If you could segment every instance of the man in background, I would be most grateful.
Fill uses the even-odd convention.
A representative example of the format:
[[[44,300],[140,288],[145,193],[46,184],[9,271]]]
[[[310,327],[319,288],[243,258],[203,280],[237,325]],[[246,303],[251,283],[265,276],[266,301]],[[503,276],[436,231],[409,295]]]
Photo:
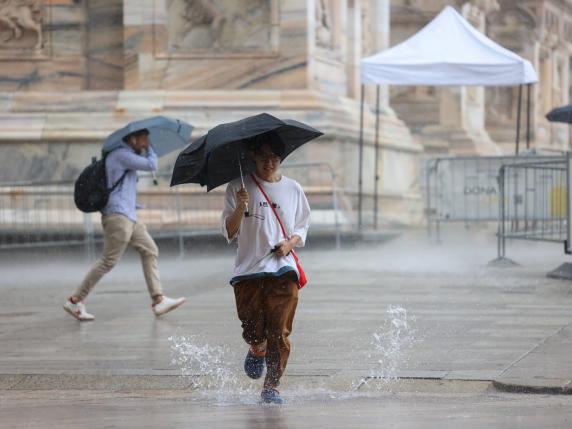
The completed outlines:
[[[152,302],[152,309],[155,315],[159,316],[173,310],[185,302],[186,298],[170,298],[163,295],[162,286],[160,281],[157,261],[158,255],[158,247],[148,232],[144,224],[137,220],[137,171],[157,171],[157,156],[150,145],[148,130],[144,129],[130,134],[124,138],[121,146],[107,155],[106,162],[107,185],[110,190],[109,200],[102,212],[102,221],[104,241],[103,252],[76,291],[63,305],[64,310],[80,321],[93,321],[95,316],[87,312],[84,301],[99,280],[117,264],[128,246],[132,247],[140,254],[144,276]]]

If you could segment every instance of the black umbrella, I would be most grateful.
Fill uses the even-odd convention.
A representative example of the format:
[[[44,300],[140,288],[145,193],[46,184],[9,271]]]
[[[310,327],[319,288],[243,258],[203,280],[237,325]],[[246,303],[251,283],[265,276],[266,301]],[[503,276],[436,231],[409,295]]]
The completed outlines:
[[[551,122],[555,122],[572,123],[572,104],[570,104],[565,106],[559,107],[552,110],[545,117]]]
[[[198,183],[209,191],[232,180],[255,171],[255,165],[252,155],[252,146],[255,142],[277,140],[283,143],[285,150],[282,160],[303,144],[324,134],[303,123],[293,120],[281,120],[267,113],[263,113],[234,122],[221,124],[208,131],[208,133],[194,142],[180,153],[176,161],[172,175],[171,186],[186,183]]]

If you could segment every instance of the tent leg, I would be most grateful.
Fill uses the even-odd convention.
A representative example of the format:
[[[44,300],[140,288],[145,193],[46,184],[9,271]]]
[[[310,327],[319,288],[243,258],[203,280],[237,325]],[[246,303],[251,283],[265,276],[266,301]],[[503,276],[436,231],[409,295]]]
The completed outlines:
[[[375,112],[376,116],[375,141],[375,163],[374,186],[374,229],[377,229],[378,225],[378,191],[379,175],[378,171],[379,153],[379,137],[380,115],[380,87],[381,86],[377,85],[376,90],[376,108]]]
[[[363,84],[361,85],[360,108],[360,126],[359,143],[359,147],[358,188],[358,228],[360,231],[362,227],[362,223],[363,185],[363,164],[364,128],[364,94],[365,88]]]
[[[521,118],[522,93],[522,85],[519,85],[518,95],[517,112],[516,136],[515,149],[515,154],[518,155],[519,153],[520,134]]]
[[[531,90],[532,84],[528,83],[530,84],[527,84],[527,111],[526,132],[526,145],[527,149],[530,149],[531,132],[530,128],[531,116]]]

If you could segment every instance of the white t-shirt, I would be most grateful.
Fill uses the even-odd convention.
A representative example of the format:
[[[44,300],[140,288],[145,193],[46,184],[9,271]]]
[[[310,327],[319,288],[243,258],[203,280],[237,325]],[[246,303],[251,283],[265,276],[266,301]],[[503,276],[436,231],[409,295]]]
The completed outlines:
[[[261,275],[278,275],[284,272],[293,270],[298,274],[295,261],[291,254],[284,257],[278,257],[271,251],[275,245],[286,239],[283,235],[279,223],[261,191],[250,176],[244,176],[245,188],[250,196],[248,215],[243,217],[238,233],[238,247],[233,276],[231,283]],[[302,239],[296,247],[304,247],[310,220],[310,207],[301,186],[297,182],[282,175],[278,182],[267,182],[257,177],[255,178],[263,188],[274,207],[282,222],[289,238],[294,235],[298,235]],[[236,237],[229,237],[226,226],[226,220],[234,211],[237,205],[236,193],[242,188],[242,181],[238,179],[229,183],[226,191],[225,204],[221,219],[221,231],[230,244]]]

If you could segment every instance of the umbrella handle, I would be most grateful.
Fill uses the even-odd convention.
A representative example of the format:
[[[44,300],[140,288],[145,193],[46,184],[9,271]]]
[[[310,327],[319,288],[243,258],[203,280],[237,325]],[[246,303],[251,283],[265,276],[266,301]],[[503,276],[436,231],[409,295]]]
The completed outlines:
[[[240,157],[240,155],[239,153],[238,160],[239,167],[241,179],[243,189],[245,189],[245,185],[244,181],[243,174]],[[244,213],[245,217],[249,217],[250,215],[248,210],[248,206],[246,206],[246,209]]]
[[[152,171],[152,175],[153,183],[156,187],[158,184],[158,180],[156,176],[156,172],[154,171]]]

